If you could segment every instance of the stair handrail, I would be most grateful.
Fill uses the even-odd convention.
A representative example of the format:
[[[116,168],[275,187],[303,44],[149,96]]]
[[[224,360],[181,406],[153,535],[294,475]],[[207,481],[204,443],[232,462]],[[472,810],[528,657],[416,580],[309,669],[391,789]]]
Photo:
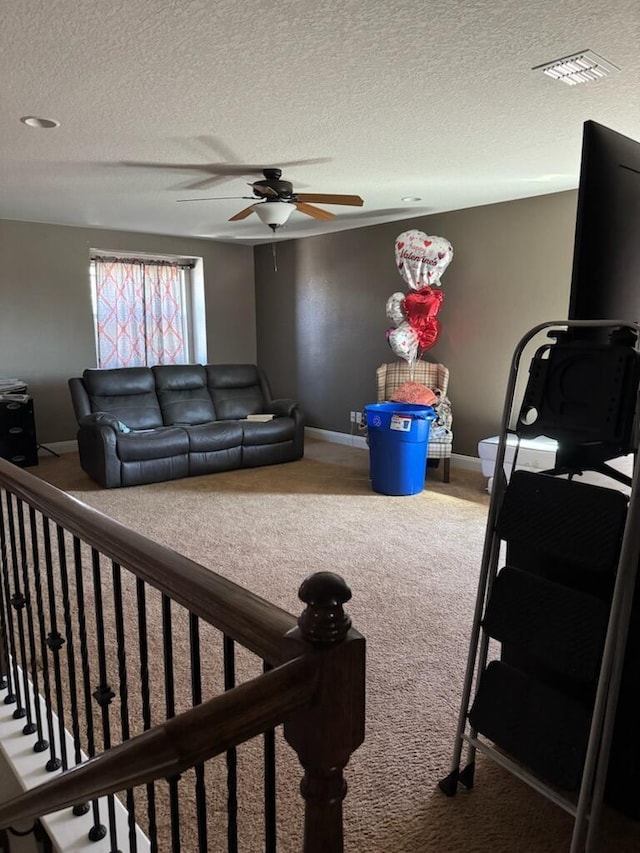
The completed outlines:
[[[191,767],[212,758],[281,723],[291,715],[311,706],[318,681],[318,669],[308,656],[295,659],[159,724],[95,757],[68,769],[56,777],[0,805],[0,830],[23,820],[32,820],[69,806],[161,779],[179,775]]]
[[[149,539],[12,464],[0,459],[0,487],[129,571],[267,661],[271,668],[256,678],[231,689],[76,766],[0,807],[0,827],[26,817],[40,817],[62,807],[177,774],[284,722],[284,737],[296,752],[305,773],[300,786],[305,803],[303,853],[344,853],[342,804],[347,788],[343,771],[352,754],[364,740],[365,698],[365,640],[353,627],[343,605],[352,595],[344,579],[330,571],[316,573],[305,578],[297,594],[306,607],[298,618],[180,554]]]
[[[283,639],[297,623],[293,615],[183,555],[150,539],[0,457],[0,485],[110,559],[125,567],[140,578],[273,665],[281,663],[303,652],[305,644]]]

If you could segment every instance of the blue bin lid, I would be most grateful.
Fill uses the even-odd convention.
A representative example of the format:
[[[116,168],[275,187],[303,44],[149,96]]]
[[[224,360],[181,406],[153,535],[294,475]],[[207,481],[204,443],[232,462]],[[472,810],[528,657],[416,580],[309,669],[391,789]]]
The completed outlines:
[[[383,402],[379,403],[365,405],[365,411],[373,413],[377,412],[382,413],[395,413],[407,416],[408,415],[417,418],[435,420],[436,414],[434,407],[418,404],[395,402]]]

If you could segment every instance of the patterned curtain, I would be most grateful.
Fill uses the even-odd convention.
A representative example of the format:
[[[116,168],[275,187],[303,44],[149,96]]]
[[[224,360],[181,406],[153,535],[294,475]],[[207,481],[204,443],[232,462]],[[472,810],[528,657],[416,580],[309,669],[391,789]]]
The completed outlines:
[[[95,282],[98,367],[106,368],[187,362],[187,349],[184,337],[184,310],[180,266],[169,263],[123,259],[95,258]]]

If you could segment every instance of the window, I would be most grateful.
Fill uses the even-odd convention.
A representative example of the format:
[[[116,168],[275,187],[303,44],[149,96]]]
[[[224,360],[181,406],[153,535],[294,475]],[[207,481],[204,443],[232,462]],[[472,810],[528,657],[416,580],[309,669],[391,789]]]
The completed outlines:
[[[193,261],[153,258],[114,257],[95,254],[91,260],[91,281],[98,368],[108,368],[180,363],[186,363],[196,360],[204,361],[204,313],[202,309],[203,297],[202,274],[194,274],[198,265]]]

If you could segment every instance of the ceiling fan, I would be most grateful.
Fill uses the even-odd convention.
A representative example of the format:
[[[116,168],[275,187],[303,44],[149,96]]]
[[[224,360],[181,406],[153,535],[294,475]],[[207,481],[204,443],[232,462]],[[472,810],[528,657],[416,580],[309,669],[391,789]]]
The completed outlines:
[[[291,182],[281,178],[282,172],[280,168],[263,168],[262,173],[264,178],[250,183],[253,192],[251,196],[177,199],[182,202],[217,200],[225,198],[240,198],[254,201],[254,203],[232,216],[229,221],[236,221],[244,219],[254,212],[274,231],[286,223],[294,209],[319,220],[327,221],[334,218],[335,214],[315,206],[315,202],[327,204],[362,206],[364,203],[362,198],[356,195],[309,193],[295,193]]]

